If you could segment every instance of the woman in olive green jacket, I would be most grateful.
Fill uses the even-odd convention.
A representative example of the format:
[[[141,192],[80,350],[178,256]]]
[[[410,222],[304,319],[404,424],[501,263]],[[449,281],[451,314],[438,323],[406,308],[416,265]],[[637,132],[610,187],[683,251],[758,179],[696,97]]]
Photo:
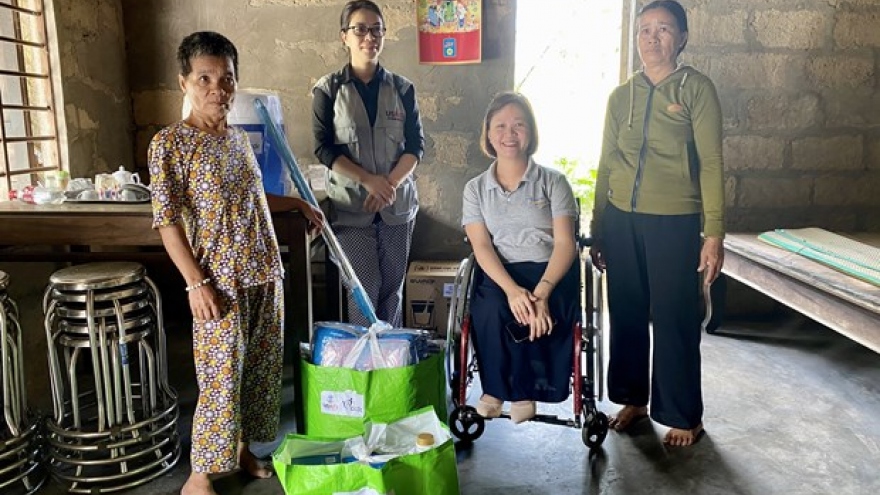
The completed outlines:
[[[647,414],[650,398],[652,419],[671,428],[663,440],[670,445],[690,445],[703,433],[700,364],[700,274],[707,285],[719,275],[723,261],[724,205],[721,110],[714,84],[696,69],[678,64],[677,60],[688,39],[687,16],[681,5],[673,0],[657,0],[643,7],[638,18],[638,47],[643,69],[612,93],[608,105],[591,232],[595,240],[591,253],[596,266],[607,271],[611,328],[609,374],[609,397],[624,406],[611,420],[611,428],[622,430]],[[653,370],[649,368],[653,344]]]

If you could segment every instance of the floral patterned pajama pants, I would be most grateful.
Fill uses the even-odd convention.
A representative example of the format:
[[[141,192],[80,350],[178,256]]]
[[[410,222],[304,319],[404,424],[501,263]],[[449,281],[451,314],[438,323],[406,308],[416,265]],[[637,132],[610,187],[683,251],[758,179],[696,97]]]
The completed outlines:
[[[239,290],[235,298],[220,294],[226,312],[222,319],[210,321],[195,321],[193,327],[193,348],[199,395],[192,426],[192,443],[191,462],[193,471],[205,473],[229,472],[237,466],[237,446],[239,441],[273,441],[279,425],[283,350],[283,304],[282,283],[276,282]]]

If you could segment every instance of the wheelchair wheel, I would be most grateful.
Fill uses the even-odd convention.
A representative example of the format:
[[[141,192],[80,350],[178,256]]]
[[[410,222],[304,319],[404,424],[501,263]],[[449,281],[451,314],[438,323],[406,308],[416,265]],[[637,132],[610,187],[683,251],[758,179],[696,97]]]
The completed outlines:
[[[448,423],[450,430],[455,437],[464,442],[471,442],[479,438],[483,433],[485,429],[485,419],[477,413],[474,407],[465,405],[458,407],[450,414]]]
[[[475,258],[472,254],[461,262],[454,281],[448,316],[447,326],[446,365],[447,382],[451,390],[454,406],[460,406],[468,401],[473,384],[473,372],[474,352],[468,338],[469,301]],[[464,387],[463,400],[461,393],[462,387]]]
[[[601,412],[596,412],[587,420],[582,428],[582,440],[586,447],[591,450],[595,449],[601,446],[607,435],[609,427],[607,415]]]

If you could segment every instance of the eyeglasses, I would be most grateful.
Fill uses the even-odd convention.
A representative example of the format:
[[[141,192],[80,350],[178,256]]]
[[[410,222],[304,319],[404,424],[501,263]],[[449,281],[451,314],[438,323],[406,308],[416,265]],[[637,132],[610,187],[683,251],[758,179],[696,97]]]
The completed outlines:
[[[351,26],[342,29],[343,32],[347,31],[351,31],[355,36],[361,37],[365,37],[368,32],[375,38],[380,38],[384,36],[387,29],[381,25],[368,26],[363,24],[359,24]]]

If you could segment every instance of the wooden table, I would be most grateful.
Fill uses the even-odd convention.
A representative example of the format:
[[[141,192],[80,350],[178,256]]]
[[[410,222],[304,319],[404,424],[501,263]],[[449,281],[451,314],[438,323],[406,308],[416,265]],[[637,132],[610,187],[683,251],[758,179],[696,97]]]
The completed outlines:
[[[845,274],[805,257],[760,241],[755,233],[728,234],[725,240],[725,257],[723,273],[765,294],[880,354],[880,288]],[[880,247],[880,233],[865,233],[846,236],[872,246]]]
[[[150,204],[82,204],[34,205],[21,202],[0,201],[0,246],[10,246],[0,250],[0,261],[10,262],[29,261],[67,261],[78,262],[167,258],[158,232],[151,228],[152,216]],[[272,214],[277,239],[282,247],[282,258],[288,263],[285,281],[285,362],[298,363],[298,343],[307,336],[312,323],[312,309],[310,243],[306,220],[300,212],[292,211]],[[131,247],[147,248],[132,253]],[[39,246],[51,248],[37,250]],[[92,248],[100,246],[100,251]]]

